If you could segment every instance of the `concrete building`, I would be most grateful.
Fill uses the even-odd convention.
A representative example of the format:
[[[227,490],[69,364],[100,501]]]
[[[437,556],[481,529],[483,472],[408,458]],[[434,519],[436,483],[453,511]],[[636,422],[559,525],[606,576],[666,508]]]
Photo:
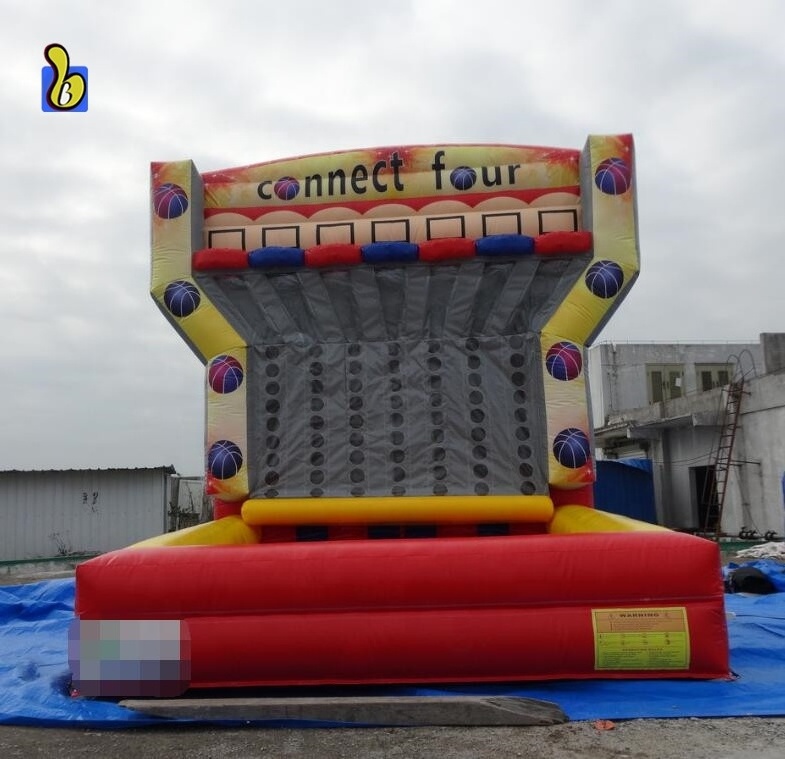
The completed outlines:
[[[0,471],[0,563],[104,552],[123,547],[145,538],[199,521],[199,513],[202,508],[200,478],[180,478],[171,466],[151,468],[76,470]]]
[[[753,530],[762,535],[773,532],[784,535],[783,484],[785,464],[785,334],[761,334],[759,343],[628,344],[622,343],[600,343],[589,350],[588,368],[597,459],[647,458],[651,460],[657,517],[659,523],[678,529],[737,535],[743,530]],[[729,389],[734,381],[742,382],[734,428],[730,429],[727,413]]]

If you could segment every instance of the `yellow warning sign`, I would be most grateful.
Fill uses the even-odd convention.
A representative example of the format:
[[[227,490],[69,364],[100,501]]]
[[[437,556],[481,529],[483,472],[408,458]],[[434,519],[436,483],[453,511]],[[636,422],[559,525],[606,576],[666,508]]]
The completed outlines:
[[[595,645],[595,670],[687,670],[690,663],[690,649],[688,623],[685,607],[669,607],[665,608],[636,608],[596,609],[592,610]]]

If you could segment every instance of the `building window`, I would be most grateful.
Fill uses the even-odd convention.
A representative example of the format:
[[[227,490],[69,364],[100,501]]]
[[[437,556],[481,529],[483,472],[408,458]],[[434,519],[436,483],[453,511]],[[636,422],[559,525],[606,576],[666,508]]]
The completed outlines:
[[[647,376],[649,396],[649,403],[655,403],[681,397],[683,393],[683,365],[647,365]]]
[[[727,385],[730,382],[731,370],[729,366],[725,364],[697,364],[696,369],[697,387],[702,391],[706,391]]]

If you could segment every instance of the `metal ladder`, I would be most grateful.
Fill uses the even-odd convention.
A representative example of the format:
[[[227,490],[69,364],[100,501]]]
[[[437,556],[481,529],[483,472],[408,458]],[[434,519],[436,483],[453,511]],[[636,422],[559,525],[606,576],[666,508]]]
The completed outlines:
[[[718,446],[712,453],[710,463],[714,468],[715,491],[716,497],[716,522],[713,529],[715,541],[721,536],[721,527],[724,503],[733,447],[735,440],[742,397],[744,390],[744,376],[729,383],[725,392],[725,404]],[[706,533],[712,532],[707,523],[704,527]],[[707,522],[710,517],[707,512]]]

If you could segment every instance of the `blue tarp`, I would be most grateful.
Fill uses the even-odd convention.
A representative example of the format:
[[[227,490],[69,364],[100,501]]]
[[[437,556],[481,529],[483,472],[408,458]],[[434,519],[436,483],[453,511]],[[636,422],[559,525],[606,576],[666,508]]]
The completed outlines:
[[[558,703],[571,720],[706,717],[785,716],[785,593],[762,596],[726,595],[731,649],[731,664],[736,677],[726,681],[638,680],[565,681],[506,685],[465,686],[445,688],[389,688],[373,691],[377,695],[421,695],[476,694],[504,695],[543,699]],[[174,722],[142,716],[119,706],[115,701],[71,698],[68,691],[67,632],[73,617],[74,580],[64,579],[17,586],[0,587],[0,724],[121,728]],[[324,727],[326,723],[260,722],[263,726]]]

